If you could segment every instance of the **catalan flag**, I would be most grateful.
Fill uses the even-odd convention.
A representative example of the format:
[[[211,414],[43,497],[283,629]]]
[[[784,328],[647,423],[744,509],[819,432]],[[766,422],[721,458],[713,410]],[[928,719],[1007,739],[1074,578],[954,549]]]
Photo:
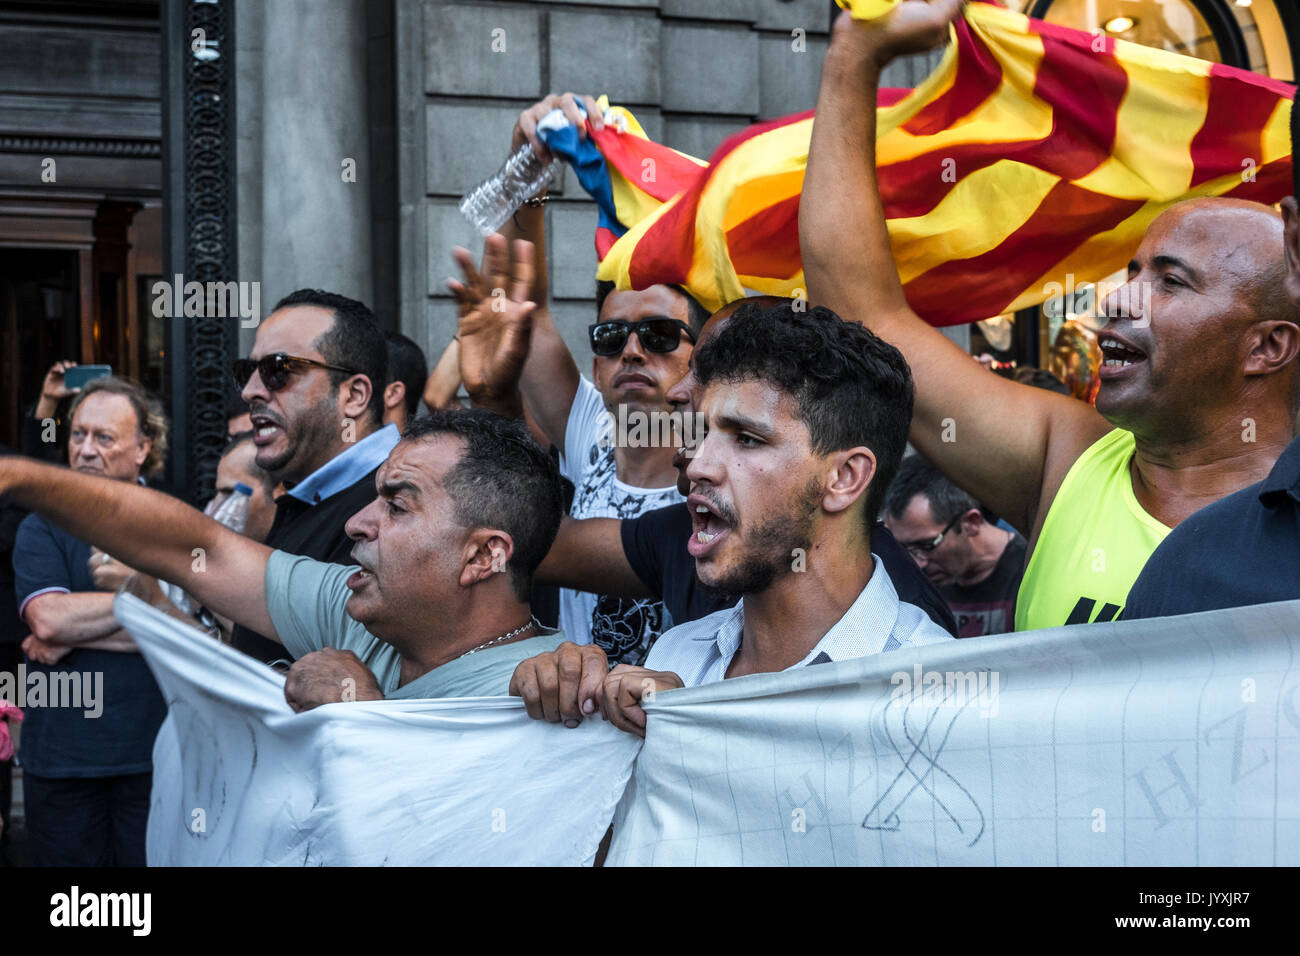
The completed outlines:
[[[1292,191],[1288,122],[1294,86],[1253,73],[1034,20],[991,4],[971,3],[951,28],[952,40],[938,68],[914,91],[882,91],[878,113],[878,173],[895,259],[908,300],[918,313],[937,327],[982,319],[1043,302],[1047,285],[1073,273],[1076,283],[1098,280],[1126,266],[1151,220],[1174,202],[1197,196],[1229,196],[1274,203]],[[751,291],[791,296],[804,286],[798,246],[798,209],[813,120],[811,111],[751,126],[724,141],[706,164],[649,140],[627,110],[613,110],[616,121],[588,139],[606,161],[593,180],[609,186],[597,244],[600,277],[638,290],[657,283],[681,284],[712,309]],[[845,0],[872,15],[888,10],[888,0]]]

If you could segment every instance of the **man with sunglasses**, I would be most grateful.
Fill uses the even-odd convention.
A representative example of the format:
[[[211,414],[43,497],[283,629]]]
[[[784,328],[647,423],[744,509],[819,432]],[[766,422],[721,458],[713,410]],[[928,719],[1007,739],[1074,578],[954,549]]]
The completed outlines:
[[[611,283],[597,284],[597,321],[587,330],[593,355],[589,379],[583,375],[556,328],[547,306],[546,246],[543,208],[525,205],[505,228],[506,236],[530,240],[536,248],[536,275],[532,280],[531,342],[518,387],[526,410],[560,454],[561,474],[576,486],[570,513],[574,518],[628,518],[684,500],[677,490],[673,459],[679,440],[658,441],[661,429],[653,426],[674,410],[665,397],[669,388],[683,377],[698,332],[709,314],[680,287],[656,285],[640,291],[615,291]],[[661,603],[655,600],[619,598],[563,589],[560,595],[560,627],[575,643],[601,645],[611,660],[639,664],[657,635],[670,626]],[[600,113],[591,97],[548,96],[521,114],[513,130],[512,152],[528,141],[545,162],[552,156],[536,134],[537,122],[554,109],[561,109],[586,137],[584,110],[594,124],[600,124]],[[492,305],[492,289],[500,286],[480,280],[467,253],[456,254],[468,283],[452,283],[465,308],[480,302]]]
[[[287,295],[259,327],[250,357],[234,362],[233,375],[249,410],[257,452],[255,463],[284,485],[286,492],[276,500],[276,515],[265,542],[271,548],[329,563],[348,564],[352,543],[345,530],[347,520],[373,500],[375,473],[401,437],[396,426],[383,424],[387,360],[385,337],[368,307],[342,295],[307,289]],[[267,663],[285,657],[285,647],[239,624],[232,633],[233,646]]]
[[[884,504],[884,523],[939,590],[957,618],[958,637],[972,637],[1014,631],[1016,600],[1024,570],[1026,543],[1023,537],[987,521],[979,502],[947,479],[934,465],[918,454],[905,458],[888,490]]]

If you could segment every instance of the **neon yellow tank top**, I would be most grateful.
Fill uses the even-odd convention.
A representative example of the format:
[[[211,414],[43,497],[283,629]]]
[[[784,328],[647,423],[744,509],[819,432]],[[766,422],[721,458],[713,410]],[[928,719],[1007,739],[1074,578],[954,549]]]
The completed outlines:
[[[1123,608],[1131,588],[1148,559],[1171,529],[1146,513],[1134,495],[1129,465],[1135,448],[1134,435],[1116,428],[1089,447],[1073,464],[1048,511],[1040,536],[1023,577],[1016,605],[1016,631],[1039,629],[1069,624],[1114,620]]]

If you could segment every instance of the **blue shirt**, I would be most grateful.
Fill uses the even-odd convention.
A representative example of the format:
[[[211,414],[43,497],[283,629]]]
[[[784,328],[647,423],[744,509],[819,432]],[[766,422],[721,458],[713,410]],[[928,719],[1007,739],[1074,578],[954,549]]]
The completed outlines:
[[[1194,513],[1178,525],[1150,557],[1128,596],[1122,619],[1133,619],[1175,615],[1300,598],[1300,438],[1296,438],[1283,453],[1266,479]]]
[[[396,425],[390,423],[353,444],[291,488],[287,489],[288,494],[310,505],[316,504],[351,486],[383,463],[401,437]]]
[[[64,689],[56,701],[50,695],[38,707],[30,698],[24,710],[20,755],[24,768],[34,775],[58,778],[106,777],[151,771],[153,741],[166,714],[166,704],[152,675],[140,654],[77,648],[49,667],[26,660],[26,685],[29,696],[35,684]],[[97,592],[87,564],[91,547],[33,513],[20,524],[14,550],[15,589],[21,615],[32,598],[49,593]],[[69,689],[72,682],[96,695],[97,716],[83,697],[76,707]]]
[[[838,661],[954,639],[918,607],[900,600],[882,561],[873,554],[874,569],[871,578],[850,607],[795,667]],[[744,599],[735,606],[678,626],[663,634],[651,649],[644,666],[652,670],[676,673],[687,687],[722,681],[731,661],[741,645],[744,627]]]

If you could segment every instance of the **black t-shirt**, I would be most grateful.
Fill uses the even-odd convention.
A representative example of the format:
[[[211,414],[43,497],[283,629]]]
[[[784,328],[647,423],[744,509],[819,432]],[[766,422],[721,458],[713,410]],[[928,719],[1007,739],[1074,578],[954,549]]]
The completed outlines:
[[[687,547],[693,526],[688,505],[681,503],[645,513],[639,517],[622,521],[620,531],[625,556],[633,570],[652,592],[659,594],[672,619],[673,626],[701,618],[736,603],[737,597],[720,594],[700,582],[695,572],[695,562]],[[871,551],[879,557],[901,600],[921,608],[936,624],[955,636],[957,629],[953,615],[939,592],[885,527],[878,523],[872,530]]]
[[[276,499],[276,515],[264,543],[271,548],[329,563],[355,564],[350,555],[354,543],[343,530],[347,521],[374,500],[376,468],[353,484],[312,506],[287,493]],[[232,634],[232,646],[266,663],[291,657],[283,646],[241,625],[236,625]]]
[[[1285,450],[1266,479],[1226,497],[1192,514],[1178,525],[1151,555],[1128,595],[1121,619],[1132,620],[1300,599],[1300,438],[1295,438]]]
[[[967,586],[953,585],[939,589],[956,618],[959,638],[973,637],[1011,632],[1015,629],[1015,614],[1016,600],[1025,568],[1026,540],[1018,534],[1014,534],[989,577],[975,585]]]

